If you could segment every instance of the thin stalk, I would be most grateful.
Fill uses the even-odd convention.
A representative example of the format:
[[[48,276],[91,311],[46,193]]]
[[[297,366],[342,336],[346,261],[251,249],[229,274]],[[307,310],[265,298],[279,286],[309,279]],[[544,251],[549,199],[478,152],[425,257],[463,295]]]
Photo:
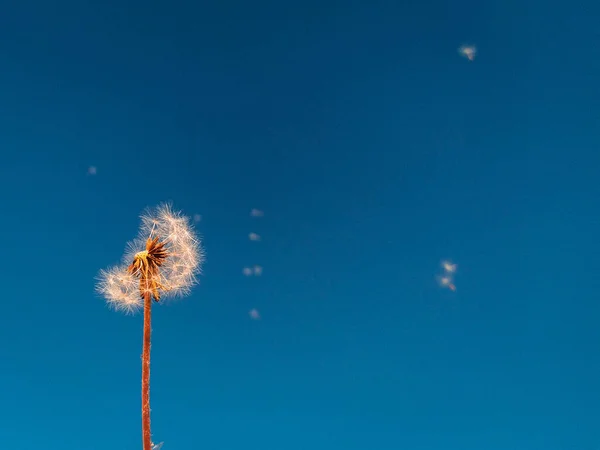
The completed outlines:
[[[144,316],[143,339],[142,368],[142,426],[143,450],[152,450],[152,446],[150,424],[150,401],[149,397],[150,377],[150,358],[151,336],[151,310],[152,304],[150,292],[144,292]]]

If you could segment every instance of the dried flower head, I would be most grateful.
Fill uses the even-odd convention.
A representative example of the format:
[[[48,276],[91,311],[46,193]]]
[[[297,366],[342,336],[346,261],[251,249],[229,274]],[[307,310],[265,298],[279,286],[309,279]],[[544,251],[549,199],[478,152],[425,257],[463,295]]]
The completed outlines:
[[[148,293],[157,302],[164,297],[184,296],[188,294],[192,286],[196,284],[204,254],[188,218],[173,210],[170,204],[163,204],[156,208],[146,210],[141,217],[142,221],[138,237],[127,244],[127,249],[124,256],[124,265],[100,272],[97,289],[115,309],[131,312],[143,306],[142,298]]]
[[[134,256],[133,261],[128,267],[127,272],[140,280],[139,288],[142,299],[145,293],[149,293],[157,302],[160,300],[160,289],[164,290],[169,288],[162,283],[162,276],[160,269],[167,259],[169,255],[165,248],[165,242],[160,242],[158,237],[151,238],[149,237],[146,242],[144,250],[137,252]]]

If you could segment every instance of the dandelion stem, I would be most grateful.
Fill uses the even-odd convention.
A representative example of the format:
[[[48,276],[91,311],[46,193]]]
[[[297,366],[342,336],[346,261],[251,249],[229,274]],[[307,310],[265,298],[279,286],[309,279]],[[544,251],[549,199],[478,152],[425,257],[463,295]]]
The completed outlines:
[[[149,398],[150,376],[150,358],[151,336],[151,308],[152,304],[150,292],[144,292],[144,316],[143,339],[142,368],[142,426],[143,450],[152,450],[152,446],[150,426],[150,402]]]

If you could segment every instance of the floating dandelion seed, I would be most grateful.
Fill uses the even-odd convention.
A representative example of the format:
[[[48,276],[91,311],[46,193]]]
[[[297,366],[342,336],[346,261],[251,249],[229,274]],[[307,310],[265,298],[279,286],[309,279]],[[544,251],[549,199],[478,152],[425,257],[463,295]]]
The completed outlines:
[[[451,278],[449,277],[441,277],[439,280],[440,284],[443,286],[448,286],[451,282]]]
[[[97,168],[94,166],[90,166],[87,171],[88,175],[96,175],[97,171]]]
[[[252,266],[254,267],[245,267],[242,269],[242,273],[246,276],[251,276],[253,275],[258,276],[262,275],[263,270],[262,266],[256,265]]]
[[[105,297],[108,303],[117,310],[132,312],[144,307],[144,320],[142,366],[142,424],[143,450],[151,450],[155,448],[151,442],[149,392],[151,330],[151,314],[152,298],[157,302],[166,297],[182,296],[188,294],[196,282],[204,256],[199,240],[194,233],[187,217],[173,211],[169,204],[163,204],[156,208],[147,210],[141,217],[142,221],[138,237],[128,244],[123,265],[100,271],[96,290]]]
[[[443,261],[442,264],[442,266],[447,273],[455,273],[457,268],[457,265],[452,263],[448,261]]]
[[[436,277],[440,286],[447,288],[453,291],[456,291],[456,287],[453,280],[454,275],[457,270],[457,264],[451,262],[447,260],[442,260],[441,265],[444,271],[444,275],[440,275]]]
[[[251,319],[255,320],[259,320],[261,316],[260,317],[260,313],[255,309],[253,309],[249,311],[249,315]]]
[[[258,209],[254,208],[250,211],[250,215],[253,217],[262,217],[264,216],[264,212]]]
[[[251,241],[259,241],[261,240],[261,236],[256,233],[252,232],[248,234],[248,236]]]
[[[455,285],[454,285],[452,277],[448,276],[441,276],[443,277],[438,277],[438,281],[441,286],[449,289],[453,291],[457,290],[456,289]]]
[[[156,444],[152,444],[152,450],[160,450],[162,447],[164,443],[165,442],[163,442]]]
[[[466,57],[469,61],[473,61],[475,58],[477,51],[476,47],[474,46],[462,45],[464,46],[459,47],[458,51],[462,56]]]
[[[195,223],[199,223],[202,219],[202,215],[198,214],[194,214],[193,219]]]

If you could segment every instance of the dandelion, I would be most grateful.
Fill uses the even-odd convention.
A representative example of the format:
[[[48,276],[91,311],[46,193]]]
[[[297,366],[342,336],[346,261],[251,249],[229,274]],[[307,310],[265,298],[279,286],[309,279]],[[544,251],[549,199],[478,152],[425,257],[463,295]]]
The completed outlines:
[[[259,241],[261,240],[261,236],[256,233],[252,232],[248,235],[250,241]]]
[[[169,204],[163,204],[156,208],[147,210],[141,217],[142,221],[138,236],[132,242],[128,243],[123,265],[100,271],[96,289],[114,309],[131,313],[143,308],[144,314],[142,364],[142,426],[143,450],[151,450],[157,448],[151,442],[149,393],[152,298],[156,303],[165,298],[187,295],[196,282],[204,256],[200,243],[191,226],[188,218],[173,210]]]
[[[248,267],[244,267],[242,271],[242,273],[246,276],[250,276],[254,273],[253,272],[252,268]]]
[[[263,272],[263,267],[259,265],[254,265],[253,267],[253,271],[254,275],[259,276],[261,276]]]
[[[257,309],[253,309],[249,311],[249,315],[251,319],[255,320],[259,320],[260,318],[260,314],[258,310]]]

